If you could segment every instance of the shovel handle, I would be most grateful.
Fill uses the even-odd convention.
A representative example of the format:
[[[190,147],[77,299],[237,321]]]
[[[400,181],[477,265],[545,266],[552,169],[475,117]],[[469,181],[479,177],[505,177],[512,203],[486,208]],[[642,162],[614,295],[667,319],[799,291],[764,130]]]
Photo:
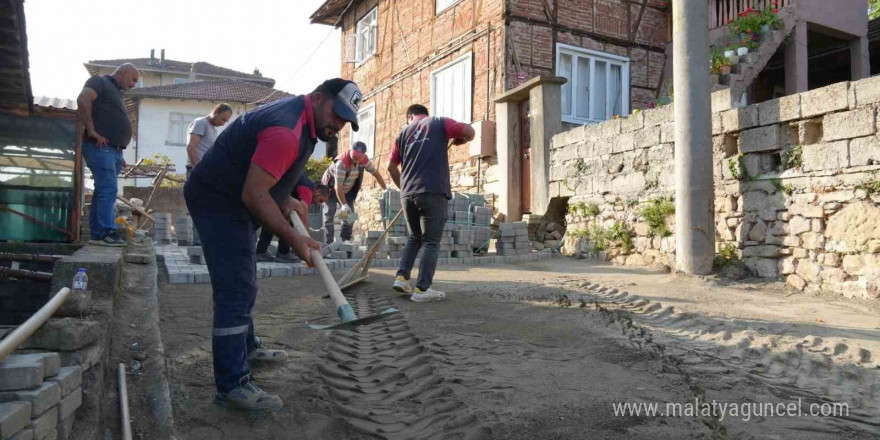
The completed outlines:
[[[323,281],[329,292],[330,296],[337,308],[344,306],[349,304],[343,295],[338,285],[325,263],[319,251],[310,248],[312,264],[317,268]],[[290,219],[297,233],[310,237],[308,232],[296,212],[290,212]]]

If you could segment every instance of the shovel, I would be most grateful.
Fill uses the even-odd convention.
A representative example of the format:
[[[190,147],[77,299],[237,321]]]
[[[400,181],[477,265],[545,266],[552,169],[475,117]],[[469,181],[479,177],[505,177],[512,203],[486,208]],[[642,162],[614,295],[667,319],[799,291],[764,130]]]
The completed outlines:
[[[369,275],[368,271],[372,260],[376,253],[382,241],[401,216],[403,212],[402,208],[391,221],[387,228],[371,248],[367,254],[341,278],[337,282],[340,289],[345,289],[367,279]]]
[[[341,322],[340,324],[328,325],[309,325],[310,328],[316,330],[350,330],[358,326],[371,324],[385,319],[398,312],[396,308],[390,308],[382,311],[381,314],[358,318],[355,314],[351,306],[343,295],[339,287],[325,263],[319,250],[310,249],[312,262],[317,269],[323,281],[329,292],[330,296],[337,308],[337,312]],[[291,212],[290,219],[295,229],[298,233],[309,237],[308,232],[296,212]]]

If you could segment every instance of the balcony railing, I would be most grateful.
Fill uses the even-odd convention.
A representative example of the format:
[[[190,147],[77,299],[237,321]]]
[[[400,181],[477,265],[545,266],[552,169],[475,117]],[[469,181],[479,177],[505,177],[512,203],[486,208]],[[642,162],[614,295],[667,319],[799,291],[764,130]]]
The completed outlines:
[[[739,14],[750,8],[755,9],[763,9],[775,3],[779,9],[794,3],[796,0],[709,0],[709,28],[710,30],[726,26],[731,20],[735,20]]]

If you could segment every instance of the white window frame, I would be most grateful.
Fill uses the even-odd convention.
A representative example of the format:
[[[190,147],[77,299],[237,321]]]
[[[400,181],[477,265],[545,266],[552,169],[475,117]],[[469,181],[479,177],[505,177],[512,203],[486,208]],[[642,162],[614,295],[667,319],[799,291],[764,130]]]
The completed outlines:
[[[174,77],[173,79],[172,77],[172,85],[184,84],[192,82],[189,78]]]
[[[450,8],[462,0],[435,0],[436,14],[439,14],[446,10]]]
[[[376,52],[378,31],[377,25],[378,21],[378,7],[374,7],[358,21],[355,30],[355,55],[356,65],[360,65],[374,56]],[[367,53],[362,50],[362,43],[367,39],[371,40],[367,44],[369,45]]]
[[[472,123],[473,91],[473,53],[470,52],[444,65],[438,69],[431,72],[430,89],[430,99],[431,105],[430,112],[432,116],[445,117],[449,117],[463,123]],[[436,83],[438,75],[454,67],[461,63],[465,63],[465,80],[464,85],[465,89],[464,110],[464,114],[463,119],[454,115],[449,115],[441,113],[437,109],[438,100],[436,92],[437,87]]]
[[[350,147],[353,147],[354,143],[358,141],[363,141],[367,146],[366,156],[372,161],[375,150],[376,120],[375,103],[372,103],[360,109],[358,113],[358,122],[360,130],[356,132],[352,131],[350,138]],[[361,116],[369,112],[372,114],[372,135],[370,139],[361,138],[364,128],[364,124],[361,124]]]
[[[590,117],[585,118],[576,116],[578,90],[581,86],[578,82],[577,68],[578,64],[577,57],[590,59],[590,83],[594,83],[595,61],[604,61],[609,65],[615,65],[620,66],[622,79],[621,86],[621,116],[629,115],[630,87],[630,59],[628,58],[607,53],[578,47],[557,42],[556,59],[556,76],[563,76],[561,70],[561,59],[563,54],[572,56],[571,101],[571,114],[565,114],[563,108],[562,121],[577,124],[589,124],[601,122],[613,118],[603,119],[598,119]],[[612,69],[606,68],[606,97],[611,95],[608,89],[611,85],[610,77]],[[609,108],[610,99],[606,104],[606,114],[611,115],[613,109]],[[593,101],[587,107],[591,117],[593,110]],[[591,101],[596,95],[591,93],[589,97]],[[591,84],[588,89],[593,89]]]
[[[188,136],[188,130],[189,124],[191,124],[193,120],[204,115],[190,114],[175,112],[170,112],[168,120],[168,130],[165,142],[166,145],[173,146],[187,146],[189,137]],[[181,124],[182,128],[182,139],[171,139],[173,130],[175,124]],[[179,120],[175,121],[175,116],[179,117]]]

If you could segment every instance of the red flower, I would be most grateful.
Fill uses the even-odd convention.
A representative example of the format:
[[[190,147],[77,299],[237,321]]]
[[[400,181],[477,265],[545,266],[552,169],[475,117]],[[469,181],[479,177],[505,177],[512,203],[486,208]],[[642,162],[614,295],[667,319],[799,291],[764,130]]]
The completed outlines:
[[[779,10],[775,8],[771,10],[773,11],[772,12],[775,14],[776,14],[780,11]]]
[[[655,103],[653,102],[648,102],[647,107],[650,108],[655,108]]]

